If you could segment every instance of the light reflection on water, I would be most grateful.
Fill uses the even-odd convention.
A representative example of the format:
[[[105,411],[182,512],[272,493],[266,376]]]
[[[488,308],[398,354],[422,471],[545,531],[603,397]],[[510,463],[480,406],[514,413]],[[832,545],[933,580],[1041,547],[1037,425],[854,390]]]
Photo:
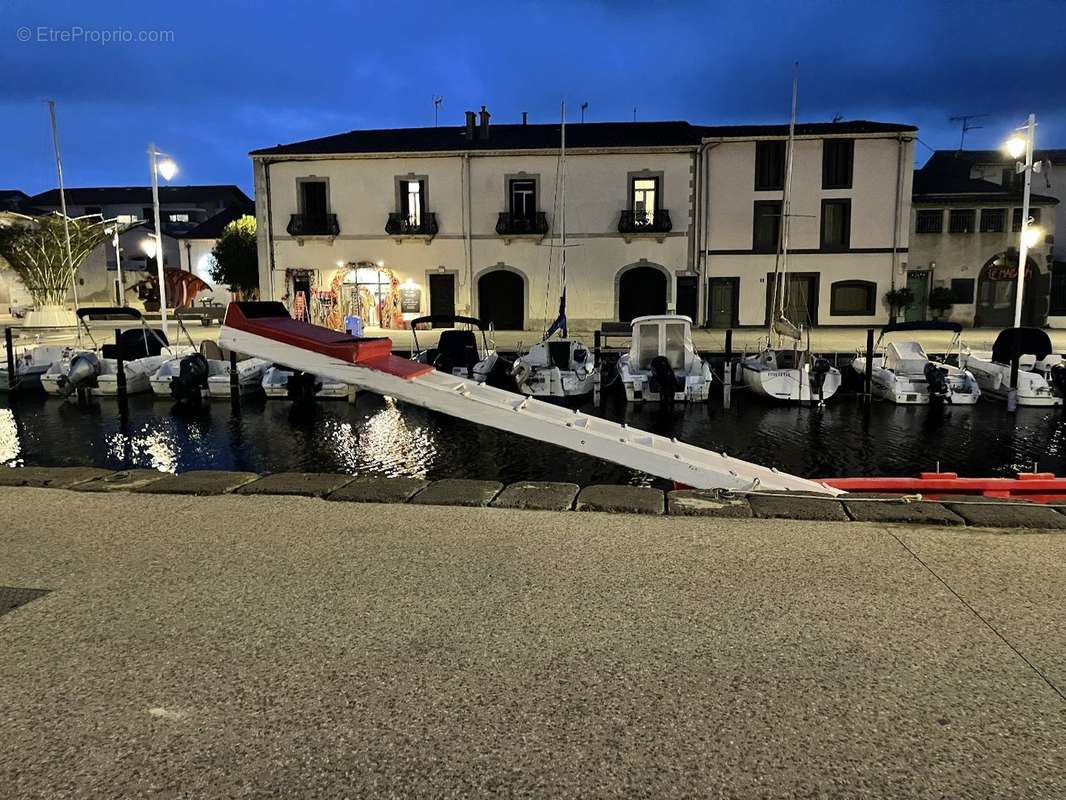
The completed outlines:
[[[214,402],[195,412],[180,411],[147,395],[130,398],[128,419],[120,420],[116,401],[104,399],[85,409],[41,396],[21,396],[14,405],[0,396],[0,464],[90,464],[116,468],[143,467],[173,472],[194,469],[238,469],[258,472],[321,471],[434,478],[459,477],[502,480],[554,480],[578,483],[658,483],[644,474],[559,448],[364,393],[356,406],[330,401],[299,411],[286,401],[245,401],[240,416],[233,416],[228,402]],[[610,404],[603,415],[650,431],[809,477],[849,475],[910,475],[937,467],[967,475],[1007,475],[1039,465],[1039,469],[1065,474],[1066,426],[1061,409],[1022,409],[1011,417],[1000,404],[982,403],[974,407],[906,407],[880,403],[866,406],[851,396],[838,397],[823,410],[766,405],[740,395],[731,410],[722,409],[719,402],[679,409],[674,415],[663,415],[654,407],[628,407],[623,403]]]

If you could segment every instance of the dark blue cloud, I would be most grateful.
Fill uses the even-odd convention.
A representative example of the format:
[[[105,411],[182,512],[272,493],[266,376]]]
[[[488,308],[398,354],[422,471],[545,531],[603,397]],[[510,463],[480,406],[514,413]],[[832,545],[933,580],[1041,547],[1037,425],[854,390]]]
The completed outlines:
[[[792,61],[801,62],[800,117],[806,121],[861,117],[919,124],[923,141],[934,147],[956,146],[958,133],[948,117],[963,113],[987,113],[967,144],[992,147],[1031,110],[1040,116],[1040,143],[1066,147],[1066,49],[1066,6],[1060,3],[656,2],[356,3],[319,0],[314,3],[221,1],[155,5],[125,0],[103,4],[9,0],[0,7],[0,186],[36,191],[54,184],[45,99],[58,100],[67,174],[71,185],[143,183],[146,176],[144,149],[151,139],[178,159],[184,182],[236,182],[250,189],[249,149],[353,128],[433,124],[432,96],[443,94],[442,123],[459,124],[464,109],[488,105],[496,121],[517,121],[525,110],[535,122],[556,119],[559,99],[566,99],[576,120],[579,103],[590,102],[589,120],[637,119],[681,119],[711,123],[782,121],[787,117]],[[173,41],[154,43],[49,40],[77,28],[117,36],[163,30]],[[18,41],[20,27],[31,29],[31,41]]]

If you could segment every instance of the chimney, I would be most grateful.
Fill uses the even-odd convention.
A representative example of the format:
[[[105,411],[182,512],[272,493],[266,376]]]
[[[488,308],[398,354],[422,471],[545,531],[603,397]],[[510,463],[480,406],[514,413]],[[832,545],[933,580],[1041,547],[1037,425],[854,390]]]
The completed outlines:
[[[527,125],[528,123],[528,112],[524,111],[522,113],[522,125]]]
[[[490,113],[486,110],[486,106],[482,105],[479,115],[480,119],[479,132],[479,139],[486,142],[489,138],[489,127]]]
[[[470,141],[474,141],[476,113],[472,111],[465,111],[466,119],[466,125],[465,136]]]

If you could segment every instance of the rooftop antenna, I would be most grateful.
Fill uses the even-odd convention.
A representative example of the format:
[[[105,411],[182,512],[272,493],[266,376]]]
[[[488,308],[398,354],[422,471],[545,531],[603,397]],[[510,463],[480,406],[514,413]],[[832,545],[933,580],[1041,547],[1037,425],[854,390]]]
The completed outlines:
[[[843,115],[839,112],[838,112],[833,116],[832,121],[833,124],[840,122],[843,118]]]
[[[581,119],[581,123],[584,123],[586,114],[589,108],[589,101],[585,101],[580,104]]]
[[[633,121],[636,122],[637,120],[637,107],[633,107]]]
[[[983,128],[983,126],[971,124],[971,120],[987,117],[989,114],[971,114],[969,115],[963,115],[953,116],[949,118],[949,122],[956,122],[961,123],[961,133],[959,150],[964,150],[965,137],[968,131]]]
[[[438,127],[439,111],[442,103],[443,97],[441,96],[433,96],[434,116],[434,127]]]

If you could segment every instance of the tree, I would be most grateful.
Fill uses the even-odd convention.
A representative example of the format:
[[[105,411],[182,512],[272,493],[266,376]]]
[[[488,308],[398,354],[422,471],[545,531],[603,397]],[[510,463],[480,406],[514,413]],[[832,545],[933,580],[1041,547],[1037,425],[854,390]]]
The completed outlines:
[[[914,291],[907,287],[901,287],[888,291],[884,296],[884,301],[889,306],[892,318],[895,318],[907,308],[913,304],[915,300]]]
[[[245,215],[227,224],[212,253],[213,263],[210,269],[211,278],[216,282],[228,286],[236,295],[244,295],[258,289],[259,283],[257,242],[256,235],[256,220],[254,216]]]
[[[937,319],[949,312],[953,308],[954,302],[954,296],[951,289],[944,286],[932,288],[928,298],[928,306],[934,313],[934,318]]]
[[[111,229],[117,225],[121,232],[133,226],[103,219],[99,214],[67,219],[57,212],[37,217],[11,213],[0,215],[0,268],[5,265],[17,275],[30,293],[36,307],[62,306],[78,270],[90,253],[103,242],[111,238]],[[70,252],[68,257],[65,220],[70,238]]]

